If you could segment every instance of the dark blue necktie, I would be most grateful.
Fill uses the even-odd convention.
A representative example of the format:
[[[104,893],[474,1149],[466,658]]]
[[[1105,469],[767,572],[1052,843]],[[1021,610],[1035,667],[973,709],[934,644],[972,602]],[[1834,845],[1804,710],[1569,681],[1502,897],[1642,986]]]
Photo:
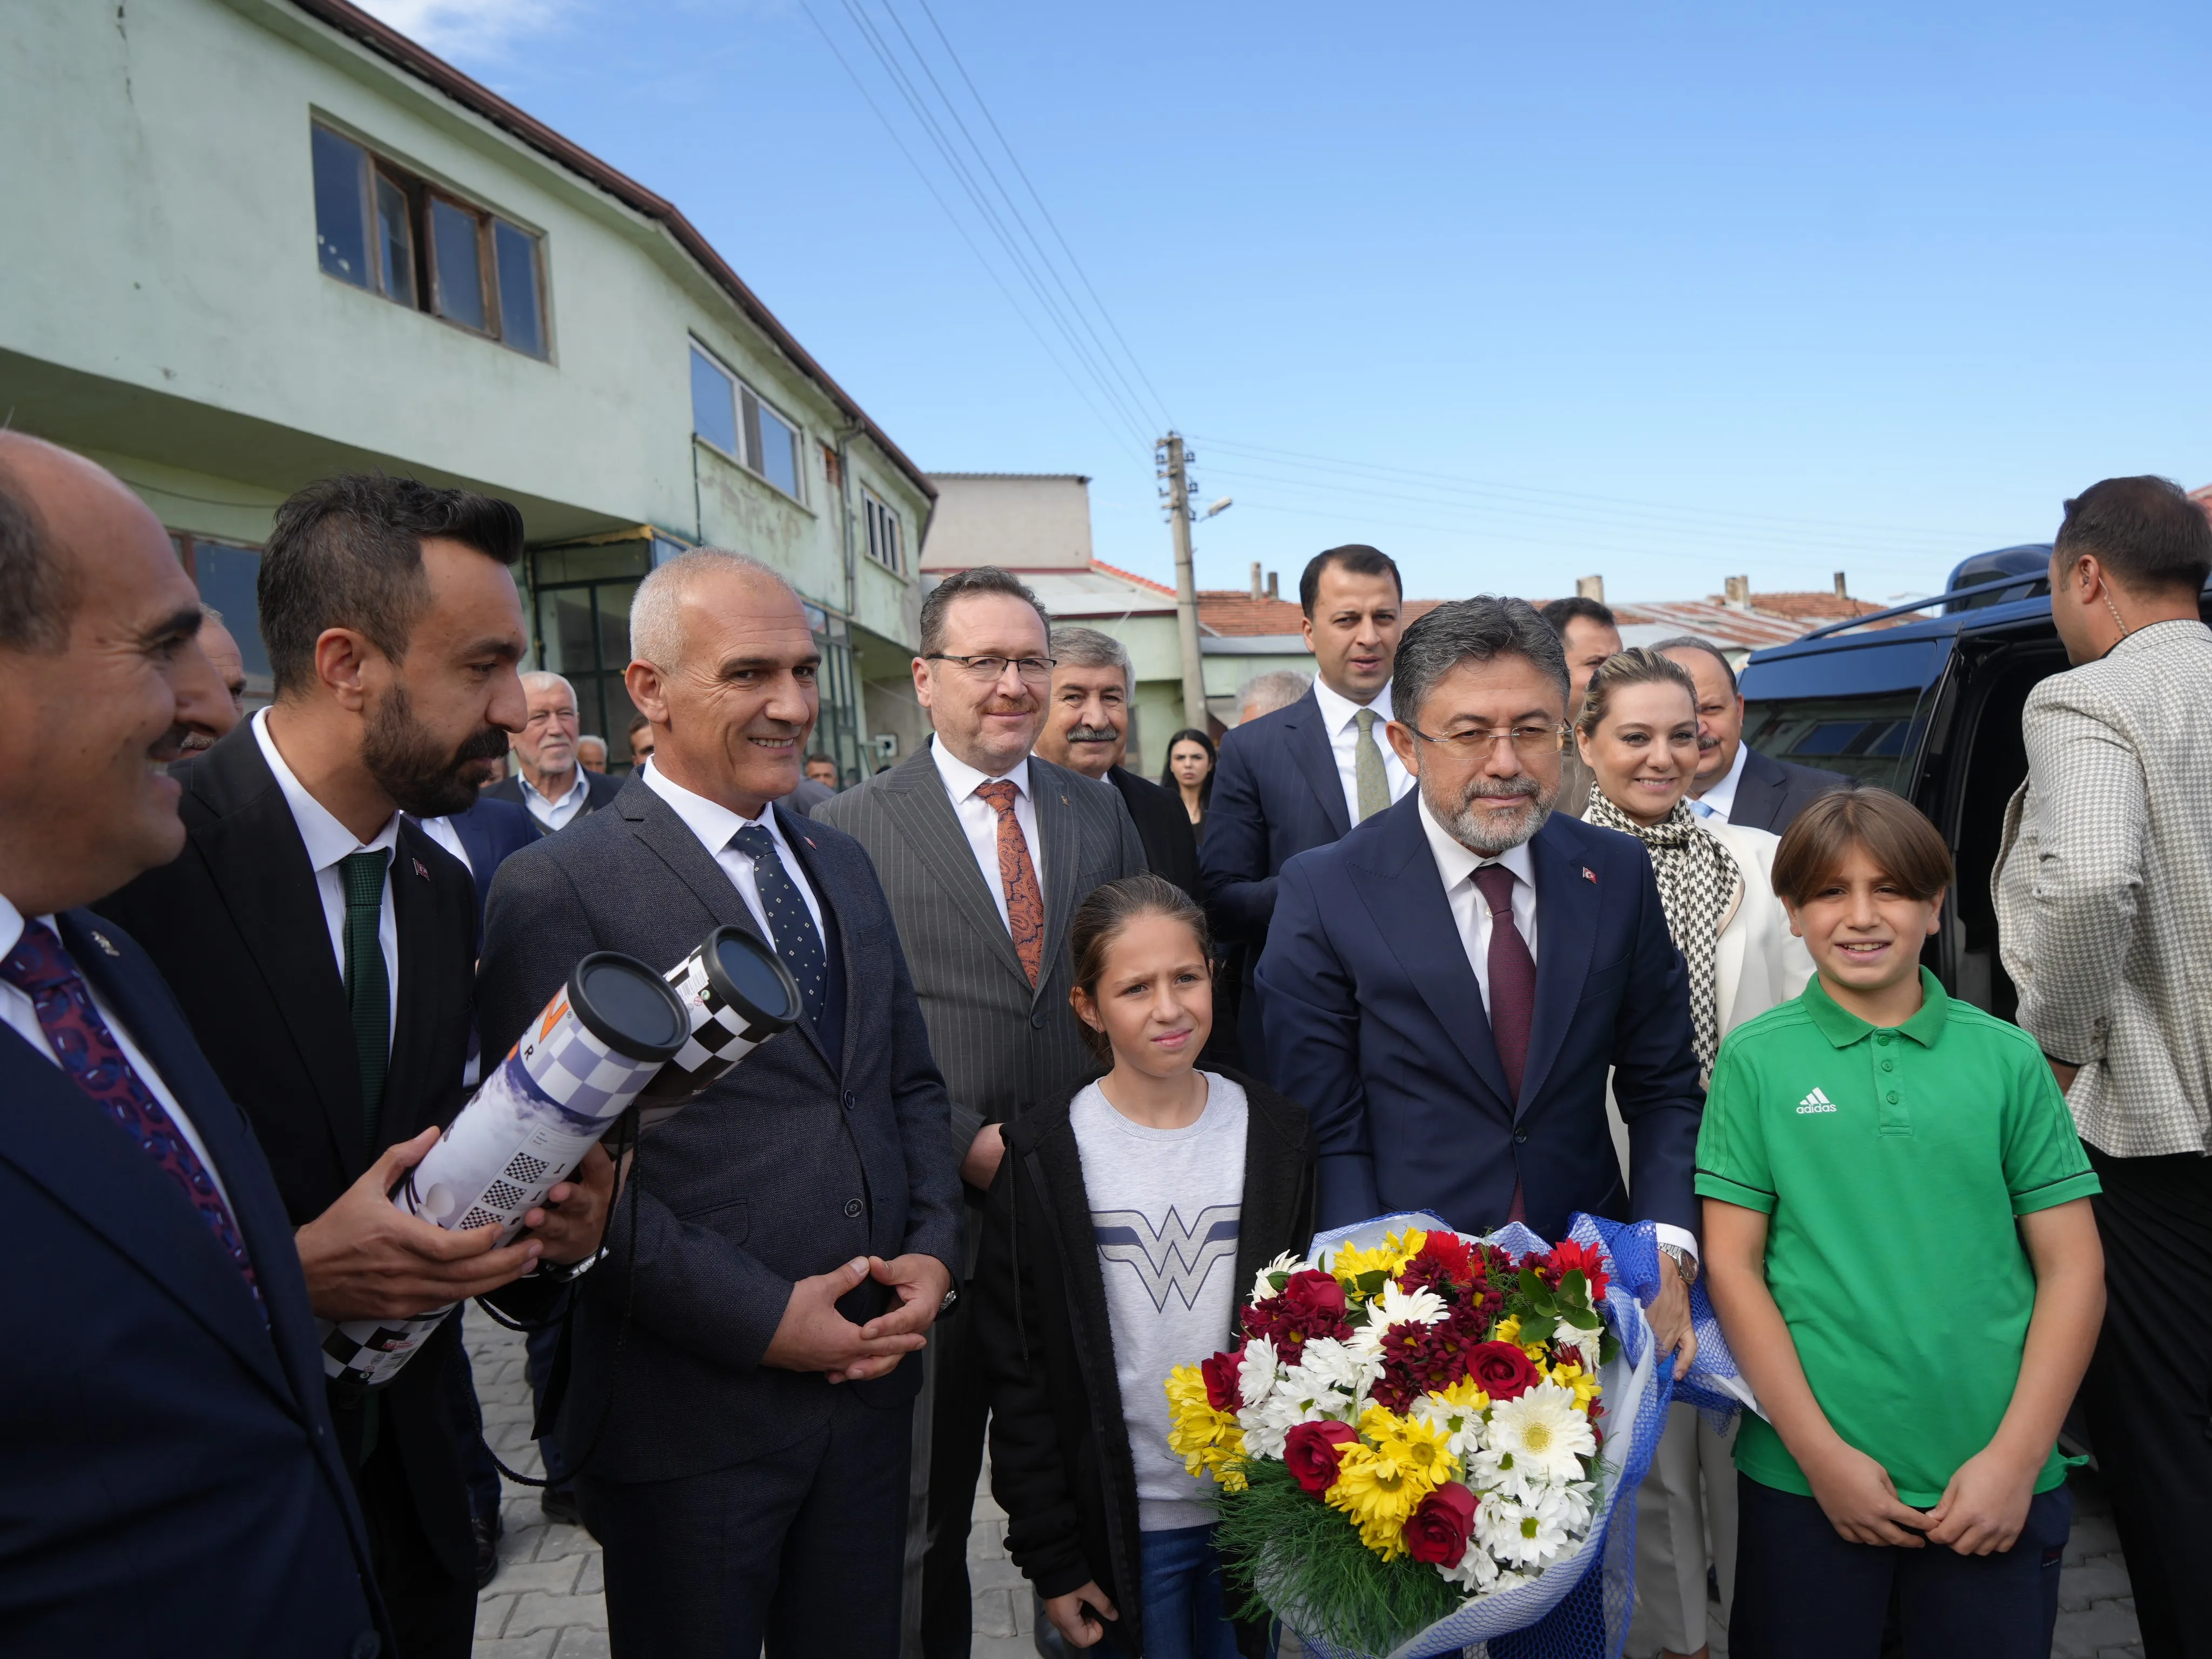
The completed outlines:
[[[809,1021],[819,1030],[826,991],[826,958],[821,936],[802,894],[784,866],[774,837],[763,825],[751,823],[738,830],[729,844],[752,860],[757,895],[777,951],[799,986]]]

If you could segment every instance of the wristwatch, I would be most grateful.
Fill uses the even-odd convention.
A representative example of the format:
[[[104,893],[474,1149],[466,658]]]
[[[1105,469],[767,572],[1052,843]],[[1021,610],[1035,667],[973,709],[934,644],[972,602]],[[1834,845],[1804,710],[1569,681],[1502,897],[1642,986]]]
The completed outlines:
[[[941,1299],[937,1317],[942,1318],[950,1314],[959,1303],[961,1296],[958,1282],[956,1279]]]
[[[572,1283],[605,1259],[608,1254],[607,1247],[602,1246],[599,1249],[573,1264],[555,1264],[541,1259],[532,1273],[525,1276],[554,1283]]]
[[[1661,1243],[1657,1247],[1660,1252],[1674,1262],[1685,1290],[1693,1285],[1700,1275],[1700,1264],[1697,1255],[1682,1246],[1672,1243]]]

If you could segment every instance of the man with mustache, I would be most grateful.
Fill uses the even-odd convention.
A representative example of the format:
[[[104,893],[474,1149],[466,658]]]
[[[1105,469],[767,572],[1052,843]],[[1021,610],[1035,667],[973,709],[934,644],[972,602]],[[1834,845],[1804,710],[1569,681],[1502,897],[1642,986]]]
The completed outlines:
[[[1146,870],[1144,851],[1127,811],[1112,788],[1030,753],[1045,723],[1054,667],[1048,619],[1033,592],[1007,571],[984,566],[945,577],[923,602],[913,677],[934,731],[931,743],[908,760],[814,808],[813,817],[857,838],[875,862],[913,977],[933,1053],[946,1084],[970,1213],[979,1211],[1005,1152],[1000,1127],[1034,1103],[1064,1098],[1097,1072],[1068,1000],[1073,968],[1067,933],[1073,910],[1097,885]],[[918,1424],[915,1494],[926,1505],[927,1550],[919,1597],[909,1585],[907,1618],[928,1659],[966,1659],[971,1610],[965,1550],[988,1414],[970,1320],[957,1316],[940,1327],[929,1348],[926,1456]],[[978,1229],[970,1224],[963,1245],[963,1278],[975,1268]]]
[[[1389,742],[1419,787],[1335,843],[1295,857],[1283,870],[1268,943],[1257,970],[1274,1075],[1296,1079],[1320,1151],[1320,1225],[1331,1227],[1395,1211],[1431,1210],[1461,1231],[1482,1233],[1515,1218],[1556,1241],[1573,1212],[1656,1222],[1667,1264],[1650,1319],[1681,1374],[1694,1351],[1686,1292],[1696,1274],[1695,1146],[1703,1109],[1684,967],[1668,932],[1650,859],[1636,839],[1556,814],[1570,678],[1559,637],[1525,601],[1483,597],[1440,605],[1408,627],[1395,659]],[[1630,1139],[1626,1184],[1606,1113],[1608,1077]]]
[[[526,641],[510,563],[522,551],[522,519],[507,502],[383,476],[354,476],[310,484],[279,508],[259,575],[260,623],[277,699],[194,760],[184,775],[185,852],[98,906],[143,943],[169,982],[215,1073],[245,1113],[277,1180],[314,1313],[329,1321],[409,1317],[532,1277],[508,1294],[518,1313],[549,1310],[559,1268],[596,1253],[612,1171],[598,1152],[575,1181],[556,1186],[515,1243],[493,1249],[495,1229],[451,1233],[396,1212],[386,1195],[461,1106],[473,1008],[476,913],[469,874],[410,818],[462,811],[526,714],[516,665]],[[450,1320],[391,1384],[371,1394],[330,1384],[334,1430],[368,1522],[369,1552],[403,1656],[466,1656],[473,1639],[476,1559],[445,1371],[459,1327]]]

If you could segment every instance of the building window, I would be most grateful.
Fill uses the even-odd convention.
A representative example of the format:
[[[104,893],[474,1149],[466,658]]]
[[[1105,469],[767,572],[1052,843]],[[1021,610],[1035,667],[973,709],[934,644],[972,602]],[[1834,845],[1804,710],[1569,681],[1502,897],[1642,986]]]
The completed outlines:
[[[541,239],[492,212],[441,192],[418,177],[325,127],[311,128],[319,258],[324,273],[413,309],[423,310],[534,357],[548,356]]]
[[[623,671],[629,661],[629,614],[636,588],[665,542],[641,538],[538,550],[531,555],[538,666],[565,676],[575,689],[581,731],[604,737],[609,745],[609,769],[618,772],[632,764],[628,744],[628,726],[635,710],[628,695]]]
[[[794,499],[801,499],[799,429],[695,343],[690,349],[690,374],[695,434]]]
[[[868,556],[893,573],[904,574],[900,519],[895,511],[871,491],[861,491],[866,546]]]
[[[257,707],[273,697],[273,680],[258,625],[257,586],[261,562],[260,550],[246,544],[181,532],[172,532],[171,539],[181,563],[194,582],[203,600],[221,613],[224,625],[238,644],[246,678],[246,696],[250,705]]]

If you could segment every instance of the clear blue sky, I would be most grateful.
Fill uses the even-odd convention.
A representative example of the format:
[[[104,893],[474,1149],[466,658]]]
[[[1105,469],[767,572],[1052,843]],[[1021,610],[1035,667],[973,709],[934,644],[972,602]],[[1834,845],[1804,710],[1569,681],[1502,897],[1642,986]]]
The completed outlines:
[[[2063,497],[2105,474],[2147,471],[2212,483],[2212,11],[2199,4],[1680,4],[1091,7],[929,0],[957,67],[919,0],[369,0],[373,8],[682,208],[810,349],[925,468],[1090,473],[1098,556],[1164,579],[1171,568],[1147,441],[1170,416],[1194,441],[1201,501],[1233,495],[1237,506],[1197,532],[1200,585],[1242,586],[1255,558],[1293,577],[1314,550],[1370,540],[1399,557],[1413,594],[1558,593],[1598,571],[1613,599],[1701,597],[1741,571],[1759,588],[1826,587],[1838,568],[1868,598],[1931,590],[1966,553],[2051,535]],[[1086,276],[1129,349],[1079,297],[1135,408],[1118,420],[969,202],[864,36],[856,8],[926,100],[936,96],[897,27],[902,23],[1076,294]],[[1081,267],[1071,264],[959,77],[963,66]],[[952,210],[934,201],[831,47],[833,42]],[[1006,283],[1081,385],[1049,357],[998,282]]]

